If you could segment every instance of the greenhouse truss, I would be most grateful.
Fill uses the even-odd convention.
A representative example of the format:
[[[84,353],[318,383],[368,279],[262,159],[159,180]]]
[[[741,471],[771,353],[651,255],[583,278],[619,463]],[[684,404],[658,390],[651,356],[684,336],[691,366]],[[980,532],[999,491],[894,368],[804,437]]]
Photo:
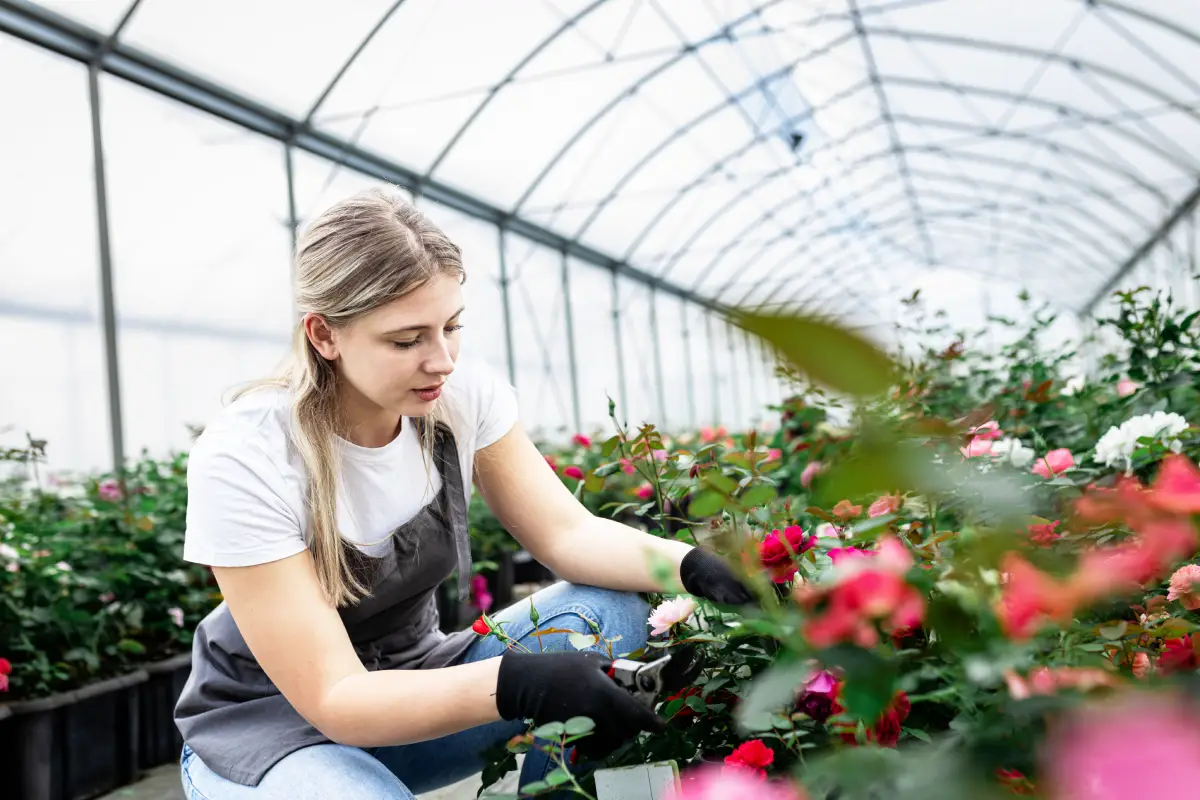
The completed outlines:
[[[0,85],[5,163],[0,170],[0,328],[12,340],[38,343],[17,359],[15,389],[0,407],[0,421],[49,439],[63,466],[96,466],[142,450],[187,447],[188,427],[210,416],[220,391],[271,368],[282,354],[291,326],[289,256],[298,227],[336,199],[370,186],[400,186],[465,249],[471,351],[505,371],[519,391],[526,426],[545,439],[606,429],[610,396],[624,419],[676,430],[719,424],[741,428],[767,421],[782,389],[765,348],[729,321],[732,309],[815,310],[885,337],[902,312],[897,300],[919,289],[957,323],[1013,312],[1022,288],[1082,328],[1116,289],[1138,281],[1170,289],[1192,306],[1200,152],[1200,5],[1166,0],[615,0],[362,0],[356,3],[134,0],[0,0]]]

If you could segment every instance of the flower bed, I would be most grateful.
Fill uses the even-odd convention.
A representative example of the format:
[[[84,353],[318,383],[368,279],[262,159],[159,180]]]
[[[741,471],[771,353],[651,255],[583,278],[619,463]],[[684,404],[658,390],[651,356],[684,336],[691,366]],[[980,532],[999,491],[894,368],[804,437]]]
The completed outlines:
[[[684,443],[657,459],[636,459],[660,448],[662,439],[652,427],[626,432],[598,446],[598,457],[576,460],[583,494],[631,458],[653,492],[635,511],[652,519],[646,528],[713,547],[739,567],[761,602],[748,608],[721,608],[677,594],[655,595],[649,651],[633,658],[696,648],[705,662],[699,677],[660,696],[656,710],[671,722],[665,735],[640,738],[607,757],[606,767],[673,761],[683,767],[682,798],[966,798],[1033,795],[1051,798],[1116,798],[1187,794],[1200,778],[1200,639],[1195,612],[1200,605],[1200,538],[1194,520],[1200,509],[1200,438],[1189,421],[1200,419],[1194,318],[1130,292],[1116,318],[1101,322],[1124,340],[1091,384],[1066,379],[1067,355],[1038,349],[1045,317],[994,355],[978,354],[967,339],[938,343],[918,355],[887,360],[847,334],[807,321],[753,320],[798,367],[857,398],[847,429],[831,429],[822,412],[834,404],[817,390],[787,404],[775,438]],[[509,748],[547,747],[566,760],[566,745],[586,735],[586,722],[573,720],[566,729],[534,732],[550,744],[520,736]],[[594,797],[593,782],[559,772],[522,795],[565,788]],[[511,758],[499,753],[484,783],[512,768]],[[796,343],[825,341],[840,357],[812,353]],[[691,525],[671,526],[667,508],[686,508]]]

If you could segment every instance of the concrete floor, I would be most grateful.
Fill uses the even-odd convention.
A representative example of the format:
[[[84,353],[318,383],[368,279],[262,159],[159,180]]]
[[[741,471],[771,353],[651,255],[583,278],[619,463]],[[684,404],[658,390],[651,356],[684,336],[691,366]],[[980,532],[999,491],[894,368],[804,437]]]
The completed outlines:
[[[97,800],[186,800],[181,787],[179,768],[177,764],[168,764],[149,771],[142,780],[102,797]],[[480,784],[480,775],[475,775],[454,785],[419,796],[420,800],[475,800]],[[518,772],[514,771],[488,790],[490,794],[516,794]]]

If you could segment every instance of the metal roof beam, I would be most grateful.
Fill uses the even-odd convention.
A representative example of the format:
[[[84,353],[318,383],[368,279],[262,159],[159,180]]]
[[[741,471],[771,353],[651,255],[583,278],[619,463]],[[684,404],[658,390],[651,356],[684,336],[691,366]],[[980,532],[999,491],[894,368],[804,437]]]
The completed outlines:
[[[106,37],[92,29],[48,11],[25,0],[0,0],[0,31],[84,63],[98,62],[100,70],[275,140],[292,143],[295,147],[392,184],[421,188],[423,196],[475,218],[492,223],[528,239],[694,303],[721,314],[729,314],[728,308],[656,277],[621,260],[506,211],[468,193],[433,180],[420,183],[421,176],[408,168],[338,137],[311,128],[301,121],[174,65],[116,41],[105,51]]]

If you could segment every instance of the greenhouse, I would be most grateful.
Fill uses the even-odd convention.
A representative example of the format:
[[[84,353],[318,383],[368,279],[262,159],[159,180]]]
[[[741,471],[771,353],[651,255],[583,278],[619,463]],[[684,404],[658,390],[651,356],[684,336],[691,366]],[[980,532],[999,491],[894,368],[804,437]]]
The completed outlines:
[[[291,797],[583,797],[599,800],[1187,796],[1200,781],[1200,528],[1200,294],[1196,291],[1200,176],[1200,6],[1184,0],[298,0],[0,0],[0,325],[9,359],[0,420],[0,795],[30,800]]]

